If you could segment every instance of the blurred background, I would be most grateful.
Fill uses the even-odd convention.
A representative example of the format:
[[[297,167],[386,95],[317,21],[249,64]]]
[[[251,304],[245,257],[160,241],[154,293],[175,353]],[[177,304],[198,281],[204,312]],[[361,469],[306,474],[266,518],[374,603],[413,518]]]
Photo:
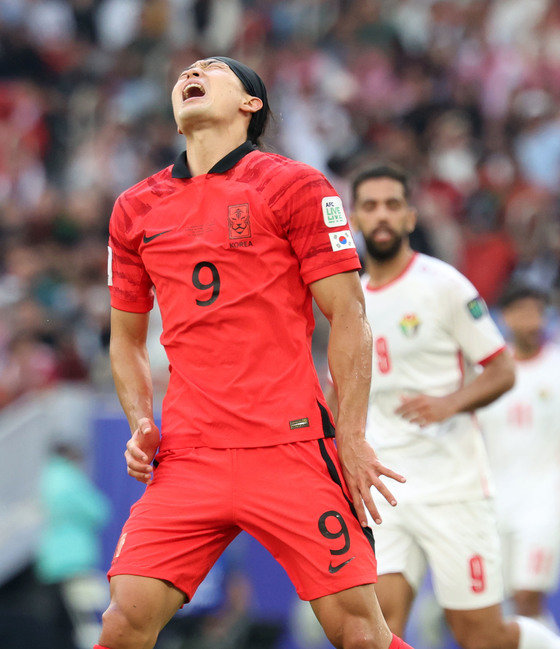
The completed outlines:
[[[104,576],[129,507],[142,489],[126,476],[122,455],[128,430],[115,399],[108,360],[109,296],[106,286],[107,228],[113,201],[122,190],[169,164],[184,145],[173,124],[169,93],[178,73],[196,59],[221,54],[241,59],[259,72],[267,84],[274,116],[266,142],[267,149],[307,162],[326,174],[349,207],[349,175],[367,161],[386,159],[402,164],[414,177],[412,201],[421,216],[413,246],[457,266],[474,284],[492,308],[511,277],[527,280],[553,292],[547,335],[556,340],[560,333],[557,313],[560,247],[560,2],[545,0],[0,0],[0,437],[4,457],[0,480],[0,635],[3,649],[25,646],[79,649],[93,645],[108,592]],[[201,590],[199,603],[177,617],[157,647],[319,647],[325,644],[280,568],[249,537],[240,537]],[[426,589],[411,626],[418,648],[450,645]],[[167,383],[167,362],[158,341],[160,323],[154,312],[149,345],[157,393],[161,395]],[[319,320],[314,354],[321,379],[325,376],[325,323]]]

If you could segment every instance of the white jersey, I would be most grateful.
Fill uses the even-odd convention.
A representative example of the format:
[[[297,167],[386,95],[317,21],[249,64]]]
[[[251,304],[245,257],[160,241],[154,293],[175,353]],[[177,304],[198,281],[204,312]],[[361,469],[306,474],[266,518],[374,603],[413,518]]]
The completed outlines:
[[[470,414],[459,414],[446,421],[424,427],[411,423],[394,413],[404,398],[417,395],[442,396],[450,394],[475,375],[475,367],[488,361],[504,347],[504,341],[473,285],[455,269],[446,263],[422,254],[415,254],[405,271],[396,279],[384,286],[372,289],[367,274],[362,278],[367,312],[374,339],[372,382],[366,435],[383,463],[407,477],[407,484],[391,483],[390,487],[398,501],[435,503],[484,497],[490,494],[488,463],[481,435],[475,418]]]
[[[516,360],[517,376],[514,388],[492,404],[478,412],[485,438],[497,489],[497,503],[501,516],[526,519],[540,509],[539,502],[545,508],[547,516],[552,516],[553,508],[559,517],[560,483],[560,347],[555,344],[546,344],[534,358],[523,361]]]

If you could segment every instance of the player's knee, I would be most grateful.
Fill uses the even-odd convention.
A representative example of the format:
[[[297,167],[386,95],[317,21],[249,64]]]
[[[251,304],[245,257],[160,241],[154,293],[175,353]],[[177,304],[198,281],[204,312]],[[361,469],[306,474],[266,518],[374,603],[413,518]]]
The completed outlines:
[[[477,634],[465,629],[454,633],[455,639],[459,646],[463,649],[486,649],[485,642],[483,638]]]
[[[156,642],[159,629],[153,627],[149,620],[137,614],[134,609],[124,609],[113,602],[101,617],[103,623],[100,644],[113,649],[152,649]]]
[[[455,639],[462,649],[498,649],[503,645],[503,635],[498,631],[500,630],[479,627],[475,625],[470,628],[464,627],[460,630],[454,630]]]

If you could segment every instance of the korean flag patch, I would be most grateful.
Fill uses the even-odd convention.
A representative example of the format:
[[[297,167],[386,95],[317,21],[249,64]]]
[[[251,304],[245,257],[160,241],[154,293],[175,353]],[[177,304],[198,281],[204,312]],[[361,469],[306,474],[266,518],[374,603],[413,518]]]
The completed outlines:
[[[356,247],[350,230],[345,230],[336,232],[329,233],[329,237],[331,242],[331,246],[333,251],[337,251],[354,248]]]

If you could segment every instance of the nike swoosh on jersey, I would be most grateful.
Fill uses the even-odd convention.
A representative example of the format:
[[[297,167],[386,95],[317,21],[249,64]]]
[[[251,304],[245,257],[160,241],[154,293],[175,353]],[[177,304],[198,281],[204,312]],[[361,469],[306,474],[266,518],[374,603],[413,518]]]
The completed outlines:
[[[329,573],[333,574],[337,572],[355,558],[356,557],[352,557],[340,564],[335,566],[332,565],[332,561],[329,565]]]
[[[143,239],[143,243],[145,244],[151,241],[157,237],[162,235],[171,231],[172,230],[167,230],[155,234],[148,237],[144,234]]]

